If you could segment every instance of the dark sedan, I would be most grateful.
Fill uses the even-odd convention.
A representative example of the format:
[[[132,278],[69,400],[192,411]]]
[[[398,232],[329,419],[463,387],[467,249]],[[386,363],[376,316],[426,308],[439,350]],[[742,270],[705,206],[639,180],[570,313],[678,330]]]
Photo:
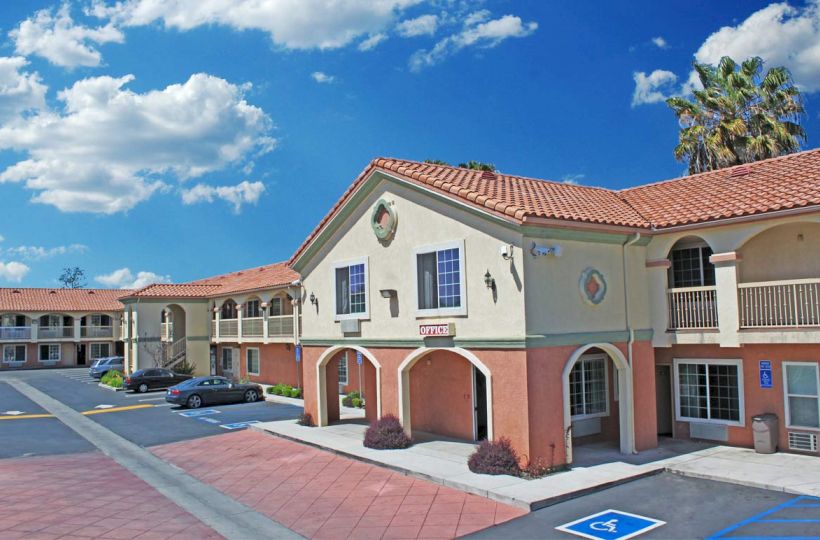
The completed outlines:
[[[151,390],[162,389],[174,386],[184,381],[191,379],[191,375],[176,373],[168,369],[155,368],[151,369],[139,370],[125,378],[123,386],[127,390],[143,393]]]
[[[252,403],[264,396],[262,387],[254,383],[233,383],[224,377],[208,376],[194,378],[183,382],[167,390],[165,398],[167,402],[191,408],[197,408],[203,405],[211,405],[242,402]]]

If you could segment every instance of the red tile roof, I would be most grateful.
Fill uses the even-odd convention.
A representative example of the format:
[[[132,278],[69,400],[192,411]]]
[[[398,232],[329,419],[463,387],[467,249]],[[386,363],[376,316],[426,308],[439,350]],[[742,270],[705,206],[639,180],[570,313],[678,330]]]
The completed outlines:
[[[211,277],[182,284],[158,284],[150,285],[126,296],[130,298],[140,297],[185,298],[208,298],[258,290],[269,289],[288,285],[299,278],[299,275],[283,262],[273,264]]]
[[[778,210],[820,205],[820,148],[745,165],[618,191],[529,178],[391,158],[376,158],[368,165],[291,257],[291,264],[299,257],[329,221],[337,214],[359,186],[377,169],[423,185],[449,197],[477,206],[517,223],[538,218],[554,219],[568,222],[651,230],[687,223],[702,223],[739,216],[760,214]]]
[[[123,306],[117,299],[130,291],[111,289],[74,289],[52,288],[0,288],[0,312],[100,312],[123,311]]]

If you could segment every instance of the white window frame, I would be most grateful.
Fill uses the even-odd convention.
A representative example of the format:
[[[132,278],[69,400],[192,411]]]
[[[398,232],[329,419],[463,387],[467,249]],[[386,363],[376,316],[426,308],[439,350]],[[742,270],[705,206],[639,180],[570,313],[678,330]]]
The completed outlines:
[[[809,361],[790,361],[788,362],[782,362],[783,389],[785,420],[785,424],[788,429],[820,431],[819,427],[811,427],[792,425],[790,416],[789,397],[797,397],[814,398],[818,399],[818,408],[820,408],[820,363]],[[815,373],[817,380],[818,395],[813,396],[801,394],[789,394],[788,387],[787,368],[790,366],[804,366],[809,365],[815,368]]]
[[[743,373],[743,365],[741,359],[686,358],[675,358],[673,361],[673,376],[675,407],[675,419],[680,422],[701,423],[724,425],[741,427],[745,426],[745,399]],[[707,406],[709,401],[708,388],[708,365],[733,365],[737,367],[738,379],[738,386],[739,420],[735,421],[718,419],[704,418],[693,418],[680,416],[680,401],[679,364],[700,364],[707,365]],[[707,410],[711,415],[711,410]]]
[[[571,415],[571,421],[602,417],[608,417],[610,413],[609,372],[609,358],[607,354],[590,354],[588,355],[582,355],[578,360],[573,367],[573,370],[585,360],[603,360],[604,364],[605,401],[605,410],[598,413]],[[570,402],[570,411],[571,409],[571,400]]]
[[[413,260],[412,264],[415,287],[413,291],[416,318],[442,317],[453,316],[467,316],[467,296],[465,254],[465,243],[463,239],[454,241],[420,246],[413,249]],[[432,253],[449,249],[459,249],[459,278],[461,306],[454,308],[443,308],[421,309],[419,305],[418,260],[419,255]],[[438,296],[438,289],[436,293]]]
[[[14,363],[25,363],[27,360],[27,352],[28,348],[26,345],[16,344],[4,344],[3,351],[2,362],[11,364]],[[6,350],[10,348],[14,351],[18,347],[23,347],[24,353],[23,360],[6,360]]]
[[[342,386],[347,386],[349,383],[349,369],[350,365],[348,359],[348,351],[343,352],[338,364],[338,384]],[[342,380],[341,373],[342,369],[341,368],[342,364],[344,367],[345,378]]]
[[[261,353],[259,348],[255,347],[248,347],[246,350],[246,370],[247,374],[256,376],[260,375],[261,371]],[[250,368],[250,355],[251,351],[256,351],[257,370],[253,372]]]
[[[231,372],[229,373],[234,374],[235,352],[237,348],[231,347],[222,347],[221,357],[220,360],[221,370],[224,374],[225,371]],[[227,370],[225,368],[225,351],[230,351],[231,361],[231,368]]]
[[[61,361],[61,352],[62,346],[58,343],[39,343],[38,346],[38,362],[57,362]],[[40,358],[40,348],[43,346],[49,346],[49,358],[45,359]],[[56,359],[50,358],[51,354],[51,347],[56,347],[58,353]]]
[[[369,287],[369,257],[364,257],[337,262],[331,265],[331,276],[333,296],[331,302],[335,321],[339,321],[347,319],[355,319],[366,320],[370,318],[369,302],[370,298]],[[337,269],[345,268],[360,264],[364,264],[364,273],[365,311],[359,313],[339,314],[336,303],[338,296],[336,276]]]
[[[261,306],[262,301],[257,298],[253,298],[245,301],[243,305],[243,318],[261,318],[263,315],[263,310]],[[256,303],[256,312],[259,314],[256,316],[250,315],[250,306],[252,303]]]
[[[94,342],[89,344],[88,352],[90,360],[94,360],[111,356],[111,348],[110,343],[106,342]],[[100,346],[107,346],[108,350],[107,353],[96,357],[93,356],[93,349],[95,345],[99,347]]]
[[[47,325],[46,323],[45,328],[54,328],[54,329],[63,327],[63,316],[55,314],[49,314],[45,316],[47,320]],[[56,320],[57,324],[55,325],[52,324],[52,319]]]
[[[275,317],[282,316],[284,311],[283,304],[283,298],[280,296],[276,296],[271,299],[268,309],[268,317]],[[278,306],[278,313],[274,314],[274,305]],[[334,281],[335,279],[335,270],[334,272]],[[335,295],[334,297],[334,304],[335,302]]]

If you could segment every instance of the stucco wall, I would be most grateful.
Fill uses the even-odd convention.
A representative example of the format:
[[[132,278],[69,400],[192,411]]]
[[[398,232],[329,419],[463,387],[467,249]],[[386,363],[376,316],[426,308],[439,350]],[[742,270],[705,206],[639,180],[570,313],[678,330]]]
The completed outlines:
[[[752,282],[812,278],[820,278],[820,223],[791,223],[767,230],[754,237],[741,247],[740,252],[742,260],[738,266],[739,282]]]
[[[265,384],[277,384],[281,383],[301,388],[301,369],[295,361],[293,346],[289,347],[285,344],[221,344],[217,347],[217,372],[222,374],[222,348],[229,348],[236,349],[232,377],[241,378]],[[260,370],[258,376],[247,372],[247,352],[248,348],[255,348],[259,350],[260,360]]]
[[[436,351],[419,360],[410,370],[410,396],[413,431],[430,432],[461,439],[473,440],[473,401],[472,364],[462,357],[450,352]]]

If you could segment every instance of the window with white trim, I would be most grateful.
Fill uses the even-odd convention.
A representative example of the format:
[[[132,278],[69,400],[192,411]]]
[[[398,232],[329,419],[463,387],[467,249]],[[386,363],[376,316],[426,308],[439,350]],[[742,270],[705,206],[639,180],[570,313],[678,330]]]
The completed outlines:
[[[269,316],[278,316],[282,315],[282,297],[276,297],[271,300],[269,311]]]
[[[47,328],[55,328],[63,326],[63,318],[58,315],[43,315],[40,320],[40,326]]]
[[[91,343],[90,346],[90,356],[92,360],[96,360],[96,359],[110,356],[110,343]]]
[[[786,409],[786,426],[791,427],[820,429],[820,364],[809,362],[783,362]]]
[[[3,362],[9,363],[18,362],[26,362],[27,349],[25,345],[4,345],[3,350]]]
[[[682,421],[699,421],[743,425],[743,392],[741,364],[740,360],[687,360],[675,360],[675,371],[677,402],[677,420]]]
[[[254,318],[261,317],[261,311],[260,302],[257,298],[257,300],[249,300],[245,302],[244,308],[244,312],[243,317],[248,318]]]
[[[110,316],[103,314],[92,314],[90,317],[91,322],[91,326],[100,327],[105,327],[111,325],[111,320]]]
[[[222,371],[233,372],[233,349],[229,347],[222,347]]]
[[[608,384],[607,355],[589,355],[580,357],[569,374],[570,414],[573,419],[589,418],[608,415]]]
[[[686,247],[673,249],[670,255],[671,262],[670,275],[671,287],[676,288],[710,286],[715,285],[715,266],[709,259],[713,253],[711,248],[707,245],[697,245],[699,246]]]
[[[61,348],[59,344],[41,344],[39,347],[39,361],[59,361],[61,358]]]
[[[420,248],[415,251],[415,259],[417,283],[417,307],[420,314],[465,314],[463,278],[463,241],[425,248]]]
[[[258,348],[248,348],[246,351],[246,368],[248,374],[259,375],[260,373],[260,352]]]
[[[368,314],[367,281],[368,271],[366,259],[334,266],[335,313],[337,318],[366,318]]]
[[[338,364],[338,380],[340,385],[346,385],[349,383],[348,366],[348,353],[345,351],[340,358]]]

